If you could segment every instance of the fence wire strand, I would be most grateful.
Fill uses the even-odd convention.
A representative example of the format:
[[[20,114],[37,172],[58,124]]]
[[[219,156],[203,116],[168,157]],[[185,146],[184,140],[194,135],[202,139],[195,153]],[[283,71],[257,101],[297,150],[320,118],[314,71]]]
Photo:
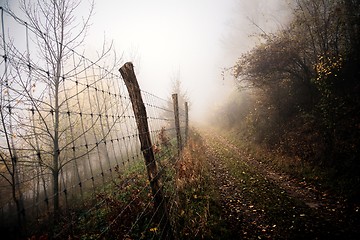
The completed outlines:
[[[86,224],[94,227],[93,237],[99,239],[116,233],[119,239],[129,236],[138,237],[140,233],[151,238],[164,238],[172,234],[159,227],[166,217],[154,220],[160,208],[154,208],[154,203],[157,193],[151,194],[150,183],[146,174],[147,167],[140,148],[139,135],[129,96],[121,77],[115,70],[115,66],[109,69],[102,65],[101,61],[93,61],[80,54],[74,49],[68,48],[69,56],[61,65],[61,75],[57,74],[49,62],[37,57],[36,39],[46,35],[5,9],[1,7],[1,19],[0,102],[1,115],[0,138],[0,219],[1,227],[16,230],[17,225],[28,234],[32,234],[31,226],[40,225],[50,230],[54,239],[64,239],[78,231],[84,231],[78,227]],[[141,90],[147,112],[147,117],[153,152],[159,169],[157,178],[161,178],[167,201],[171,202],[169,212],[176,203],[176,189],[174,181],[175,167],[178,161],[174,112],[171,98],[164,99],[146,91]],[[25,39],[25,48],[17,41],[13,41],[15,29],[24,29],[25,35],[15,37]],[[180,122],[182,135],[185,131],[185,112],[180,105]],[[61,226],[60,230],[51,225],[54,216],[58,216],[56,223]],[[60,44],[57,40],[46,37],[55,44]]]

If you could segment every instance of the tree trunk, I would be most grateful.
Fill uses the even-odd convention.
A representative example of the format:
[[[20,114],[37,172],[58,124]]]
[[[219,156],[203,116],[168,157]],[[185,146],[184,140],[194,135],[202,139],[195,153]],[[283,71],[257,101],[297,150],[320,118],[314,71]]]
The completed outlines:
[[[54,222],[55,224],[58,219],[59,215],[59,207],[60,209],[59,202],[59,170],[60,172],[59,165],[59,154],[60,156],[59,147],[59,94],[60,72],[60,63],[58,63],[57,71],[55,77],[54,82],[55,86],[54,99],[55,100],[54,111],[55,116],[54,117],[54,125],[53,148],[53,164],[52,168],[53,180],[53,194],[54,200],[53,198],[54,216]]]

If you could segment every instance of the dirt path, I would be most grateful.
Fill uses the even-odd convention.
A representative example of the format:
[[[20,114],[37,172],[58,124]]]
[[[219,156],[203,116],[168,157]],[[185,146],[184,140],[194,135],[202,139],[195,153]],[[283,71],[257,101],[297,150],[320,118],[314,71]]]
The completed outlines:
[[[251,156],[224,137],[214,134],[214,131],[203,131],[202,135],[205,140],[206,154],[209,163],[214,190],[219,192],[219,199],[222,210],[221,216],[227,224],[227,233],[228,239],[274,239],[357,239],[359,232],[359,215],[357,211],[349,212],[340,200],[328,197],[327,193],[319,191],[314,187],[302,181],[297,180],[283,174],[279,174],[270,167],[263,164],[255,156]]]

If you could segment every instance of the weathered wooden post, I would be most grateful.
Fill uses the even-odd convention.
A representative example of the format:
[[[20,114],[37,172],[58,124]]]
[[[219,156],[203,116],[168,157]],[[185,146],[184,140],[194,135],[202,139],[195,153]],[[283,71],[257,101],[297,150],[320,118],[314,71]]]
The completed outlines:
[[[187,143],[188,139],[188,131],[189,125],[188,110],[188,102],[185,102],[185,143]]]
[[[174,110],[175,124],[176,133],[177,137],[178,153],[178,155],[179,157],[182,149],[182,141],[180,129],[179,113],[178,102],[178,95],[176,94],[172,94]]]
[[[159,174],[156,163],[152,146],[148,124],[147,117],[146,109],[144,104],[142,98],[140,90],[136,76],[134,72],[133,65],[131,62],[126,62],[119,70],[123,79],[128,90],[134,113],[138,129],[139,134],[139,138],[141,146],[141,150],[145,159],[145,163],[147,168],[147,172],[154,200],[155,209],[159,209],[157,213],[157,217],[160,222],[160,226],[169,234],[168,237],[173,235],[172,228],[170,224],[168,211],[167,208],[167,203],[164,196],[161,185],[159,181]]]

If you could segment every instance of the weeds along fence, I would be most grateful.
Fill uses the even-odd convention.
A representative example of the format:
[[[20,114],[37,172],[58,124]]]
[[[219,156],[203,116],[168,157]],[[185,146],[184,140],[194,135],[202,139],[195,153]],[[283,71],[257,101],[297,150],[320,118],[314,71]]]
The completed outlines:
[[[72,235],[76,235],[91,239],[113,236],[117,238],[171,238],[173,221],[171,215],[176,207],[176,192],[174,181],[176,163],[188,131],[187,106],[178,106],[176,94],[171,98],[163,99],[138,88],[132,64],[127,62],[120,70],[121,74],[114,67],[110,67],[106,62],[92,61],[74,50],[60,45],[56,39],[46,38],[50,46],[64,47],[67,56],[55,66],[47,59],[38,56],[47,56],[38,52],[39,36],[47,34],[37,31],[29,24],[1,8],[0,115],[0,222],[3,233],[16,234],[12,236],[30,236],[37,233],[43,233],[55,239],[62,239]]]

